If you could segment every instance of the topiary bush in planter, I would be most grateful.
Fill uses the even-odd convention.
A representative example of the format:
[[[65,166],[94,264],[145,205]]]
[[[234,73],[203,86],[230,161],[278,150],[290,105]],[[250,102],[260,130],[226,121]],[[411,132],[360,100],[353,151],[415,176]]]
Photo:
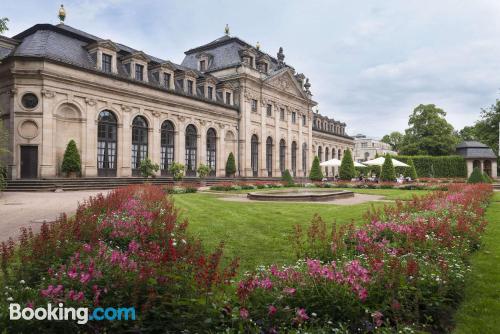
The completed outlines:
[[[484,175],[483,174],[480,169],[476,167],[476,168],[473,169],[473,171],[469,177],[467,181],[467,183],[473,183],[471,184],[478,183],[485,183]]]
[[[151,177],[155,177],[155,171],[156,173],[159,169],[159,165],[155,163],[152,162],[149,157],[140,162],[140,166],[139,168],[142,176],[147,178]]]
[[[383,163],[382,167],[381,178],[382,181],[393,182],[395,181],[395,170],[393,165],[391,156],[388,153],[385,157],[384,165]]]
[[[209,175],[212,170],[209,166],[204,164],[200,164],[197,169],[198,177],[199,175],[201,185],[204,186],[205,186],[205,178]]]
[[[350,180],[355,177],[356,173],[351,153],[349,149],[347,149],[344,154],[339,171],[339,178],[342,180]]]
[[[76,144],[75,140],[70,140],[67,146],[65,151],[61,168],[62,172],[66,173],[69,177],[71,175],[75,175],[81,172],[81,161],[79,153]]]
[[[236,172],[236,167],[234,155],[231,151],[230,154],[228,156],[225,168],[227,178],[228,177],[234,177],[234,176]]]
[[[316,155],[313,161],[309,177],[310,180],[315,181],[321,181],[323,178],[323,174],[321,170],[320,165],[319,159]]]
[[[294,186],[294,182],[293,178],[290,173],[288,169],[287,169],[283,172],[282,179],[284,181],[285,185],[290,187]]]
[[[182,180],[184,176],[184,165],[180,163],[176,162],[173,162],[169,169],[169,171],[173,177],[174,181],[182,181]]]

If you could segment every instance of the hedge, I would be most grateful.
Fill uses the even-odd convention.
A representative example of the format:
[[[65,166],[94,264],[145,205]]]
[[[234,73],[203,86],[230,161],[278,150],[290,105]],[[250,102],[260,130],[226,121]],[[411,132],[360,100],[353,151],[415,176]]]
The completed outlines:
[[[461,156],[394,156],[394,158],[404,163],[408,163],[409,159],[412,159],[417,173],[418,177],[434,177],[438,178],[449,177],[467,177],[467,168],[465,159]]]

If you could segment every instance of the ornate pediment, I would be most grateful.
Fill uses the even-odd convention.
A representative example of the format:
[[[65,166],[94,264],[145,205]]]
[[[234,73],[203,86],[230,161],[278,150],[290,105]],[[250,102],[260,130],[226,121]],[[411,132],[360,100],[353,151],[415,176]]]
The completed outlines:
[[[282,91],[298,96],[302,98],[307,98],[301,86],[295,77],[287,70],[275,75],[270,77],[266,80],[268,84]]]

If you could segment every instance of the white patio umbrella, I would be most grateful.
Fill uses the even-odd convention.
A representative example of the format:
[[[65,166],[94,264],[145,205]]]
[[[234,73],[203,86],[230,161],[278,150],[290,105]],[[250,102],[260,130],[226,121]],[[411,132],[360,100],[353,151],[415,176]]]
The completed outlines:
[[[385,157],[380,157],[375,159],[363,162],[364,165],[375,166],[381,166],[383,165],[385,161]],[[410,166],[406,164],[393,158],[391,158],[394,167],[408,167]]]
[[[322,162],[321,161],[320,166],[325,167],[337,167],[341,165],[341,161],[338,159],[334,158],[327,161]],[[357,167],[366,167],[366,166],[360,163],[354,161],[354,166]]]

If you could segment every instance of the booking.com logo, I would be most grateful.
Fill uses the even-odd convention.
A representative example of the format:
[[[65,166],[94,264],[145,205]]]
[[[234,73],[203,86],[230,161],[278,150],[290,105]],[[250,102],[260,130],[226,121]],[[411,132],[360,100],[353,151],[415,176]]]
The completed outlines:
[[[57,307],[49,303],[46,307],[30,308],[28,307],[21,309],[21,305],[16,303],[11,303],[9,306],[9,314],[10,320],[30,320],[34,319],[39,320],[65,321],[70,320],[77,321],[78,324],[85,324],[89,321],[101,321],[105,320],[112,321],[136,320],[135,307],[123,308],[108,307],[106,308],[98,307],[89,312],[89,309],[84,307],[77,308],[71,307],[64,307],[63,303],[59,303]]]

